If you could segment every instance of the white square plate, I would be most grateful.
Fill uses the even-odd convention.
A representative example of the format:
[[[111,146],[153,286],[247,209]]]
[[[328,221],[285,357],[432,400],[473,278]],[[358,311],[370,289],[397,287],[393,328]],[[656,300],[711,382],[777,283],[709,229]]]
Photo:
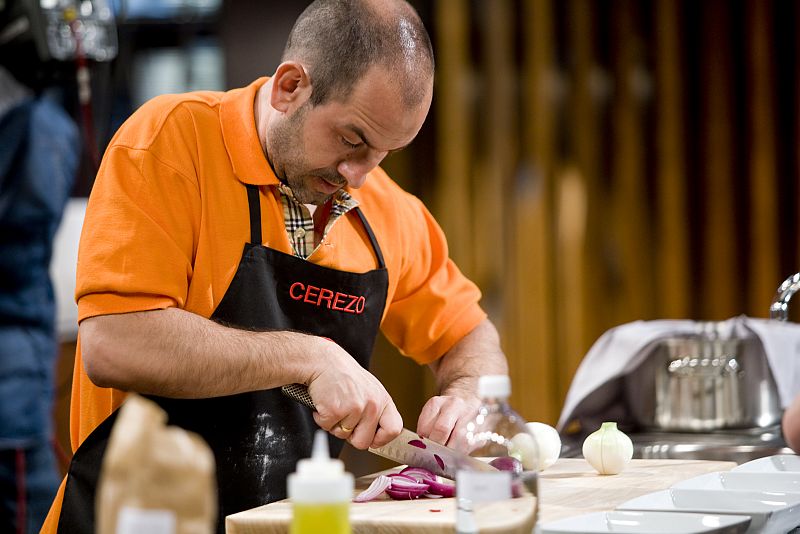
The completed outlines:
[[[764,457],[753,460],[740,465],[731,470],[735,472],[800,472],[800,456],[796,455],[774,455],[772,456]]]
[[[569,534],[576,533],[591,534],[614,533],[639,534],[697,534],[701,533],[730,534],[745,533],[750,522],[750,516],[699,514],[672,512],[627,511],[612,511],[592,513],[542,524],[537,529],[538,534]]]
[[[708,473],[673,484],[672,488],[677,489],[735,490],[800,493],[800,472],[729,472]]]
[[[644,495],[621,504],[616,510],[673,511],[713,514],[749,515],[752,520],[747,533],[782,534],[791,530],[800,524],[800,494],[792,493],[744,491],[682,489],[668,489]]]

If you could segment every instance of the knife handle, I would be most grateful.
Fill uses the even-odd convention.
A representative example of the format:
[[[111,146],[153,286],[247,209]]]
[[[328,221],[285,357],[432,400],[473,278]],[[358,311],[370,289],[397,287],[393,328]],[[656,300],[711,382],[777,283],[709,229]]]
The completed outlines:
[[[302,384],[294,383],[293,384],[289,384],[281,386],[282,393],[288,397],[300,403],[314,411],[317,411],[313,400],[308,391],[308,387]]]

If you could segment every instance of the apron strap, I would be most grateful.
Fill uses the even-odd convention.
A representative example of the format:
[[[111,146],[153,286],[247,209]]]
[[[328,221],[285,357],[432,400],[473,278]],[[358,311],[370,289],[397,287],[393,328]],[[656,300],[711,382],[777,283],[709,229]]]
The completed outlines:
[[[251,244],[262,245],[261,211],[260,206],[260,195],[258,186],[250,184],[246,184],[248,198],[250,219],[251,239]]]
[[[368,234],[371,244],[375,252],[376,256],[378,260],[378,267],[381,269],[385,268],[385,264],[383,255],[373,231],[367,221],[360,208],[356,207],[353,209],[360,219],[365,229]]]
[[[86,438],[75,452],[70,463],[57,530],[57,534],[91,534],[95,532],[95,507],[98,484],[102,462],[108,443],[112,428],[119,412],[118,408],[98,425]]]

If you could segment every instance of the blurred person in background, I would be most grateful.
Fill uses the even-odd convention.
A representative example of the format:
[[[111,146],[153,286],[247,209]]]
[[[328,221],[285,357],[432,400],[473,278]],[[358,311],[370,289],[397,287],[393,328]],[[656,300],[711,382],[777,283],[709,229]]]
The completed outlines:
[[[358,449],[385,445],[401,431],[403,421],[388,391],[367,369],[379,327],[404,354],[432,369],[440,393],[424,405],[415,430],[439,443],[457,444],[478,405],[477,380],[481,374],[506,374],[507,366],[496,330],[479,305],[480,291],[450,260],[444,233],[420,200],[399,188],[378,166],[388,153],[402,149],[416,137],[430,109],[435,62],[429,36],[414,8],[401,0],[322,0],[312,3],[297,19],[275,73],[240,89],[159,96],[140,107],[117,132],[105,154],[88,203],[79,250],[77,285],[79,336],[73,385],[71,424],[75,456],[43,529],[47,532],[93,533],[95,495],[102,459],[117,411],[128,390],[146,394],[168,412],[169,423],[196,432],[208,442],[215,454],[219,500],[218,532],[224,532],[224,516],[286,497],[286,477],[311,450],[312,436],[318,427],[330,432],[332,453],[337,456],[345,439]],[[305,384],[317,408],[314,412],[282,394],[281,385]]]
[[[0,64],[0,533],[38,532],[58,487],[59,475],[53,448],[52,410],[55,361],[59,349],[55,327],[55,301],[49,270],[54,237],[72,188],[79,160],[80,142],[76,125],[58,102],[56,96],[46,91],[38,93],[19,83],[11,73]]]

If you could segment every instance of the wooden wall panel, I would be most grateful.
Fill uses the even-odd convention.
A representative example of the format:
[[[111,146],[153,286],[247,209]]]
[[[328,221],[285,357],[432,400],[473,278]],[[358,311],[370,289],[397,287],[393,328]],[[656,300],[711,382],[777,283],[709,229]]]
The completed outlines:
[[[509,232],[513,231],[513,206],[508,193],[513,189],[513,174],[516,167],[517,150],[516,89],[517,68],[514,62],[513,49],[515,34],[513,19],[513,6],[511,0],[497,0],[490,3],[478,3],[478,27],[484,48],[481,75],[483,89],[479,131],[481,149],[476,155],[478,165],[475,177],[475,195],[473,199],[473,212],[480,223],[475,226],[474,247],[481,252],[475,256],[476,281],[487,289],[484,306],[499,328],[508,360],[510,376],[514,377],[513,391],[519,396],[530,390],[525,372],[525,355],[513,333],[515,329],[513,311],[505,307],[513,298],[509,292],[515,290],[507,275],[513,264],[510,245],[512,241]]]
[[[684,141],[686,123],[684,116],[685,99],[683,90],[684,70],[681,28],[681,4],[672,0],[657,0],[654,11],[655,47],[655,176],[656,214],[657,218],[655,248],[658,305],[657,316],[668,318],[690,318],[692,293],[691,288],[690,254],[686,164]]]
[[[584,339],[588,336],[588,327],[585,317],[592,309],[596,311],[602,310],[602,305],[592,306],[586,296],[583,266],[588,262],[585,244],[587,231],[586,216],[589,202],[587,189],[583,176],[577,166],[567,164],[557,172],[556,203],[556,233],[555,254],[557,263],[555,304],[556,358],[558,397],[562,402],[566,395],[573,376],[586,351]]]
[[[653,256],[643,244],[650,243],[650,204],[646,190],[645,161],[645,135],[642,122],[642,108],[646,97],[643,66],[640,62],[642,41],[636,30],[638,26],[636,7],[638,0],[623,0],[617,4],[613,36],[613,46],[615,90],[612,104],[611,127],[613,133],[611,211],[609,215],[613,225],[615,259],[614,286],[616,290],[614,297],[613,325],[653,317],[653,301],[642,296],[651,293]]]
[[[469,28],[470,20],[469,3],[465,0],[436,0],[435,5],[437,68],[437,75],[435,95],[435,112],[440,126],[437,130],[437,177],[433,211],[447,236],[451,256],[466,274],[471,274],[473,268],[472,255],[473,249],[471,216],[471,179],[474,163],[471,159],[473,142],[472,119],[474,115],[473,100],[471,96],[472,70],[469,54]]]
[[[472,210],[478,223],[474,227],[474,246],[480,253],[474,256],[475,280],[490,292],[488,303],[497,317],[501,309],[493,305],[491,296],[502,287],[505,268],[508,263],[506,243],[508,231],[512,224],[505,216],[508,212],[507,200],[516,163],[515,79],[516,75],[513,53],[514,30],[511,0],[494,0],[480,3],[478,23],[484,49],[482,69],[483,95],[480,113],[480,149],[476,152],[477,168],[474,178],[474,193]]]
[[[474,115],[473,78],[470,54],[470,9],[468,0],[435,0],[434,9],[436,28],[437,77],[434,95],[436,116],[440,125],[437,129],[437,180],[435,185],[433,213],[447,235],[450,255],[464,273],[472,277],[474,270],[473,257],[472,227],[477,221],[470,215],[472,178],[473,119]],[[428,396],[438,393],[431,374],[426,372],[425,389]]]
[[[800,271],[800,246],[797,246],[800,241],[800,198],[800,149],[795,148],[800,146],[800,95],[800,75],[800,32],[795,31],[793,36],[794,46],[794,63],[792,71],[794,75],[793,79],[795,96],[792,107],[794,111],[792,145],[793,160],[792,177],[794,181],[794,190],[795,196],[794,200],[795,222],[794,233],[796,250],[794,255],[789,252],[789,256],[794,262],[789,272],[795,272]],[[800,5],[794,3],[794,28],[800,27]]]
[[[601,212],[605,197],[598,183],[601,135],[598,123],[598,112],[595,101],[598,77],[595,53],[594,1],[586,0],[571,0],[567,5],[567,16],[568,25],[566,38],[569,48],[571,84],[567,125],[567,135],[573,158],[567,165],[558,182],[559,231],[570,234],[558,233],[559,247],[557,254],[557,298],[558,330],[561,352],[558,362],[559,374],[564,396],[571,378],[587,349],[601,332],[604,315],[597,310],[605,303],[602,260],[603,238],[601,226],[606,224]]]
[[[781,277],[779,265],[778,220],[779,213],[776,153],[776,141],[774,131],[774,96],[775,78],[771,46],[772,33],[772,22],[771,18],[772,0],[761,0],[748,3],[748,82],[749,164],[750,214],[749,218],[750,240],[749,260],[750,264],[747,311],[749,315],[766,317],[772,299]]]
[[[731,19],[724,0],[710,0],[702,3],[704,33],[702,50],[704,79],[702,83],[702,105],[703,151],[700,156],[705,193],[702,208],[702,249],[701,280],[700,293],[693,296],[700,299],[701,320],[723,320],[741,305],[737,300],[738,267],[736,249],[737,238],[736,234],[735,175],[733,140],[734,124],[732,124],[733,109],[731,89],[734,85],[731,66]]]
[[[454,259],[484,290],[486,308],[499,325],[515,382],[514,404],[526,417],[554,422],[575,370],[591,345],[608,328],[637,319],[682,318],[718,321],[745,312],[759,316],[784,275],[779,265],[789,256],[798,260],[800,216],[788,217],[785,191],[798,192],[800,112],[797,96],[800,37],[784,34],[792,24],[777,24],[775,0],[724,1],[624,0],[601,2],[590,0],[501,0],[495,1],[431,0],[436,18],[437,85],[436,106],[438,160],[434,211],[448,234]],[[779,48],[779,44],[794,43],[793,55]],[[800,7],[781,10],[800,18]],[[788,80],[796,90],[792,96],[784,88]],[[788,56],[794,65],[777,68]],[[793,120],[776,115],[792,110]]]
[[[514,379],[514,394],[512,400],[526,419],[555,424],[560,411],[560,402],[556,364],[555,325],[552,285],[554,259],[553,192],[556,104],[553,88],[556,74],[554,60],[554,20],[550,0],[532,0],[524,3],[522,14],[523,20],[522,110],[520,165],[511,202],[513,217],[513,245],[510,249],[511,271],[505,291],[509,309],[506,315],[510,330],[506,337],[513,345],[511,368]]]

